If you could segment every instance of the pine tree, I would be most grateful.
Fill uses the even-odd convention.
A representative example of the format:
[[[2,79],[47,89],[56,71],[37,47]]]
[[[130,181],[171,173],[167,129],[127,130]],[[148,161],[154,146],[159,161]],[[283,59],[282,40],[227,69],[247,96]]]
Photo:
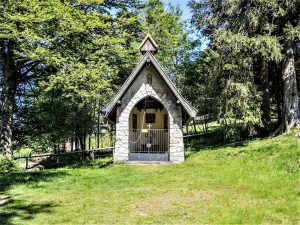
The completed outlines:
[[[254,1],[250,0],[240,1],[226,1],[226,2],[214,0],[196,1],[192,0],[190,4],[194,14],[193,19],[194,24],[202,34],[210,39],[210,48],[216,52],[221,58],[221,64],[225,64],[221,71],[222,75],[227,70],[227,79],[246,84],[248,82],[260,87],[255,89],[262,91],[262,106],[261,104],[263,126],[268,127],[270,123],[270,83],[274,85],[279,82],[269,79],[276,79],[276,76],[269,77],[270,71],[277,71],[270,67],[279,65],[281,68],[281,75],[283,82],[283,96],[282,121],[277,133],[288,131],[293,127],[299,123],[299,110],[297,86],[294,59],[294,50],[297,43],[299,43],[299,13],[300,5],[299,1]]]

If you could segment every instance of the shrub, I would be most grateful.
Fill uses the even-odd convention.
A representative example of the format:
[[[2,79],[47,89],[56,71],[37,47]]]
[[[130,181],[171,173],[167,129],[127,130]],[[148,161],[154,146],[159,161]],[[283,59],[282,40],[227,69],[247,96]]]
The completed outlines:
[[[14,161],[2,155],[0,155],[0,172],[7,172],[20,171],[21,169]]]

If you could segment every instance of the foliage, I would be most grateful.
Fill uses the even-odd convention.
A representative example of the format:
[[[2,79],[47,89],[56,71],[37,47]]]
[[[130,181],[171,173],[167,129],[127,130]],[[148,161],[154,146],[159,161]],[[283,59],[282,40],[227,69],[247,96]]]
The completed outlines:
[[[222,106],[220,118],[220,122],[226,127],[225,135],[227,139],[228,138],[235,140],[241,138],[242,132],[244,130],[248,130],[249,135],[252,136],[254,135],[253,130],[256,125],[261,125],[261,117],[260,104],[261,97],[250,82],[246,83],[239,83],[233,82],[229,80],[222,94]]]
[[[237,140],[245,130],[250,136],[258,129],[270,133],[272,118],[276,119],[281,132],[299,123],[299,83],[300,47],[299,1],[249,1],[190,0],[189,5],[193,14],[191,23],[193,27],[189,28],[189,21],[182,20],[182,11],[178,6],[171,4],[166,5],[162,0],[133,1],[125,0],[110,1],[96,0],[5,0],[0,2],[0,48],[2,53],[0,57],[0,101],[1,108],[0,151],[12,154],[11,148],[16,149],[27,146],[37,151],[45,151],[71,139],[76,142],[76,148],[84,148],[86,135],[99,136],[102,119],[99,111],[124,82],[139,59],[138,45],[148,30],[159,45],[157,57],[183,95],[199,110],[199,115],[204,118],[204,130],[208,131],[207,124],[218,119],[227,129],[226,137]],[[205,37],[209,42],[208,48],[200,52],[200,43]],[[195,28],[199,33],[191,33]]]
[[[207,49],[198,54],[194,54],[194,59],[192,59],[183,63],[183,67],[185,67],[184,76],[180,77],[179,81],[180,85],[179,86],[182,93],[192,105],[198,109],[198,115],[203,118],[205,130],[208,131],[208,123],[212,121],[217,121],[219,113],[218,109],[220,105],[219,97],[221,88],[220,84],[216,78],[218,68],[216,65],[218,60],[217,56],[214,52],[209,49]]]
[[[57,0],[45,1],[13,1],[7,0],[0,4],[0,8],[6,13],[0,14],[1,27],[3,31],[0,36],[0,42],[2,48],[11,49],[11,61],[15,62],[16,70],[23,72],[12,78],[17,88],[10,98],[14,99],[15,108],[8,117],[14,116],[14,122],[2,122],[11,126],[13,135],[13,149],[17,149],[23,146],[27,146],[38,151],[52,148],[70,139],[76,140],[77,148],[83,148],[86,135],[99,135],[99,125],[101,121],[100,110],[122,84],[132,70],[140,56],[138,45],[149,27],[151,34],[159,44],[160,48],[158,56],[164,66],[170,69],[172,79],[182,73],[181,63],[188,58],[191,44],[185,27],[187,23],[181,20],[182,12],[178,6],[164,5],[161,0],[149,0],[143,4],[139,1],[122,0],[118,1],[61,1]],[[1,77],[8,78],[7,73],[1,68]]]
[[[296,46],[299,44],[298,32],[299,28],[299,1],[227,1],[207,0],[201,1],[191,0],[189,3],[193,13],[192,23],[201,34],[200,38],[204,36],[210,41],[207,52],[211,52],[215,59],[213,64],[207,64],[205,60],[207,54],[199,54],[199,58],[195,63],[200,70],[195,72],[194,78],[197,75],[204,79],[208,76],[207,83],[212,82],[212,86],[204,87],[210,98],[214,97],[221,107],[220,113],[226,109],[228,101],[232,103],[236,102],[246,111],[250,105],[252,111],[242,119],[243,126],[248,126],[250,120],[253,126],[261,126],[266,130],[270,130],[271,116],[272,112],[276,111],[278,122],[283,118],[283,123],[290,123],[292,127],[296,123],[292,120],[284,122],[284,118],[294,118],[297,122],[299,117],[297,99],[296,76],[290,74],[291,80],[284,79],[284,66],[289,65],[295,67],[293,60],[293,53],[290,58],[285,50],[287,45]],[[249,104],[244,103],[243,95],[226,95],[231,98],[223,101],[224,97],[219,95],[228,92],[228,88],[233,86],[227,84],[236,84],[245,86],[244,90],[251,86],[248,92]],[[288,59],[291,64],[284,64],[284,59]],[[215,88],[219,92],[212,92],[210,88]],[[259,92],[261,95],[261,101],[258,97]],[[236,117],[236,115],[230,115]]]
[[[17,153],[20,155],[27,155],[32,154],[33,150],[30,148],[22,148],[18,149]]]
[[[19,171],[22,169],[18,167],[18,166],[13,160],[9,159],[1,154],[0,155],[0,173],[3,172],[10,172]]]
[[[14,148],[21,146],[33,140],[40,141],[39,145],[48,147],[59,144],[67,138],[75,137],[82,139],[85,134],[96,131],[95,123],[98,119],[100,109],[116,89],[117,80],[124,70],[130,70],[137,58],[137,54],[133,52],[129,44],[135,36],[135,29],[138,19],[135,12],[140,6],[139,2],[126,0],[114,1],[61,1],[57,0],[45,1],[30,1],[26,0],[14,1],[8,0],[0,3],[0,26],[2,31],[0,35],[0,49],[7,49],[7,57],[1,56],[7,66],[11,62],[15,67],[3,67],[21,72],[9,77],[9,71],[1,70],[0,75],[4,77],[3,85],[9,89],[17,89],[2,94],[3,102],[2,120],[3,126],[8,128],[12,126],[15,139]],[[2,135],[9,136],[10,131],[3,130]],[[13,112],[8,110],[13,108],[10,104],[17,104]],[[15,119],[12,124],[9,119],[13,114]],[[1,137],[1,140],[8,140],[12,137]],[[6,99],[13,99],[12,103]]]

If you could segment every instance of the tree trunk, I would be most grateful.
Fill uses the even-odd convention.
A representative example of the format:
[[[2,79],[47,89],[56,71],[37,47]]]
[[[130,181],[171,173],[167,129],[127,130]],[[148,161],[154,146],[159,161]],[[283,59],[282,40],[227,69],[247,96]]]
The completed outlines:
[[[268,65],[264,57],[261,57],[260,64],[260,78],[263,96],[262,94],[262,103],[261,107],[262,111],[262,121],[265,130],[269,130],[270,128],[271,119],[270,114],[270,91],[269,86],[268,69]]]
[[[87,150],[86,145],[86,133],[84,133],[82,143],[83,149],[84,151]]]
[[[9,45],[2,48],[2,54],[4,61],[4,80],[2,94],[1,118],[0,137],[0,151],[8,157],[12,158],[13,154],[12,149],[12,121],[15,98],[16,89],[18,85],[18,80],[16,66],[13,61],[13,57],[12,52]]]
[[[74,148],[73,146],[74,142],[73,137],[71,139],[71,152],[73,152]]]
[[[291,128],[296,127],[294,126],[299,126],[299,99],[297,89],[297,85],[295,67],[295,62],[294,58],[295,54],[295,50],[292,43],[288,43],[284,49],[284,54],[285,58],[284,58],[282,66],[283,88],[283,101],[282,116],[282,120],[280,125],[275,134],[279,134],[285,132],[289,132]]]
[[[279,90],[277,90],[275,96],[276,100],[277,116],[278,120],[277,123],[278,127],[281,123],[282,119],[282,98],[281,89]]]
[[[97,112],[98,112],[97,119],[98,117],[97,126],[97,148],[100,148],[100,140],[101,142],[100,137],[101,139],[100,135],[100,131],[101,127],[100,129],[101,117],[100,111],[101,109],[101,105],[100,100],[99,100]]]
[[[84,137],[82,136],[80,137],[79,138],[80,150],[83,151],[85,150],[84,141]]]
[[[76,135],[75,138],[75,151],[78,151],[78,139]]]
[[[269,65],[269,79],[271,76],[272,84],[273,93],[274,101],[274,105],[276,105],[276,109],[277,119],[276,127],[279,127],[281,123],[282,115],[283,90],[282,77],[282,62],[280,63],[270,62]]]

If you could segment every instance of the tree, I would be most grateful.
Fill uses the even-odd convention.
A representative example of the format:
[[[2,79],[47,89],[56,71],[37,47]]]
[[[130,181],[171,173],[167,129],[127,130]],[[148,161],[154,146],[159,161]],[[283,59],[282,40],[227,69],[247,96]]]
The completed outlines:
[[[298,40],[299,18],[299,2],[295,1],[229,1],[224,2],[215,0],[195,1],[194,0],[189,2],[193,12],[193,22],[201,33],[210,39],[211,43],[209,47],[223,57],[221,63],[225,62],[224,69],[231,69],[227,79],[235,80],[244,83],[251,82],[256,88],[262,92],[262,106],[261,104],[263,126],[268,127],[270,123],[270,80],[272,85],[279,83],[269,79],[276,79],[276,76],[269,77],[269,70],[272,71],[272,67],[279,65],[282,71],[283,87],[283,99],[282,122],[277,133],[287,131],[299,122],[299,113],[298,96],[295,71],[294,67],[294,47]]]
[[[300,28],[299,19],[300,9],[299,11],[300,4],[296,5],[292,4],[286,9],[287,13],[290,11],[294,12],[294,9],[291,7],[298,7],[295,15],[289,15],[288,18],[283,18],[288,20],[288,24],[285,25],[284,29],[283,52],[284,58],[282,64],[283,93],[283,112],[282,121],[279,127],[275,133],[281,133],[285,131],[289,132],[291,128],[295,127],[300,127],[299,101],[299,96],[297,88],[297,82],[295,64],[295,57],[296,45],[300,40]]]
[[[90,74],[92,70],[97,75],[110,78],[115,75],[109,65],[124,48],[123,41],[127,34],[122,28],[124,24],[128,25],[135,20],[133,17],[113,16],[111,12],[112,8],[120,11],[138,7],[138,2],[125,0],[111,1],[88,0],[74,1],[46,0],[5,0],[0,3],[0,42],[2,67],[0,72],[3,82],[1,96],[1,116],[0,151],[11,157],[12,153],[12,119],[16,108],[15,99],[17,90],[22,86],[28,89],[28,84],[47,86],[44,82],[50,82],[50,87],[79,76],[78,69],[89,69]]]

